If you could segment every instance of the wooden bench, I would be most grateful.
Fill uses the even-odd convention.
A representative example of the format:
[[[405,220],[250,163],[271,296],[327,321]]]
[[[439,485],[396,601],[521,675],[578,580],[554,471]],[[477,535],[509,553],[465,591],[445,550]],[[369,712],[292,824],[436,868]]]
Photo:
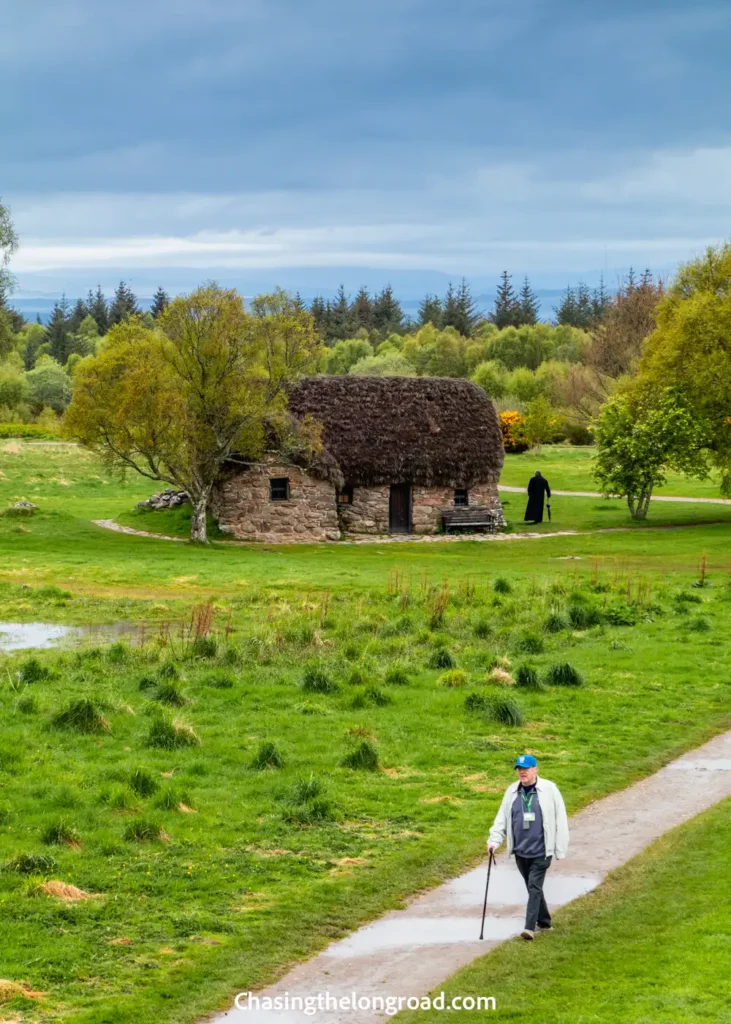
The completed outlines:
[[[494,533],[496,524],[496,513],[486,506],[468,506],[466,507],[458,507],[442,513],[442,521],[445,534],[456,528],[476,530],[483,529],[490,533]]]

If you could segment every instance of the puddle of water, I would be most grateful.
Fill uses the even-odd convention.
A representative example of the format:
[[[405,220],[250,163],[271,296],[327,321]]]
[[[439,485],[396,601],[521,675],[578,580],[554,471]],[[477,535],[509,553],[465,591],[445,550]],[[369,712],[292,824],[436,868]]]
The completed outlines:
[[[524,881],[513,863],[506,863],[504,859],[491,872],[488,900],[488,908],[503,905],[509,906],[523,904],[527,899]],[[453,906],[481,908],[484,898],[486,875],[486,867],[479,867],[446,885],[438,902],[452,904]],[[550,868],[545,878],[544,891],[549,905],[561,905],[582,896],[596,887],[600,881],[599,877],[553,873]]]
[[[328,948],[325,955],[339,958],[370,955],[393,948],[473,942],[479,944],[480,916],[474,917],[438,917],[434,918],[414,917],[388,918],[365,927],[352,935]],[[518,934],[524,926],[524,915],[517,917],[487,918],[485,922],[485,940],[503,940]]]
[[[109,642],[136,632],[140,628],[130,623],[119,623],[104,625],[76,626],[42,623],[16,623],[0,622],[0,651],[5,652],[36,649],[43,649],[61,646],[79,646],[86,643],[96,644]]]

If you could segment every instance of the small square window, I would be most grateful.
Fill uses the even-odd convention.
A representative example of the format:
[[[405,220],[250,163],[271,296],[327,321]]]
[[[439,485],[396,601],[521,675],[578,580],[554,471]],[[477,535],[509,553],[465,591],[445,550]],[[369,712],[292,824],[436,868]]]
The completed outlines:
[[[454,505],[458,507],[465,507],[469,505],[469,497],[467,489],[455,489],[454,494]]]
[[[346,504],[353,505],[353,487],[347,486],[338,491],[337,499],[338,504]]]
[[[270,478],[270,501],[284,501],[289,500],[289,478]]]

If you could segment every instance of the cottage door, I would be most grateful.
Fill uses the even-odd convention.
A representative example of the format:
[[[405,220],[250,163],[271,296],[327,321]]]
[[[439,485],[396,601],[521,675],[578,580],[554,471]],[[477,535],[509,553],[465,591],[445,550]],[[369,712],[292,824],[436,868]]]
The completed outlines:
[[[391,533],[411,533],[411,484],[392,484],[390,490],[389,515],[389,529]]]

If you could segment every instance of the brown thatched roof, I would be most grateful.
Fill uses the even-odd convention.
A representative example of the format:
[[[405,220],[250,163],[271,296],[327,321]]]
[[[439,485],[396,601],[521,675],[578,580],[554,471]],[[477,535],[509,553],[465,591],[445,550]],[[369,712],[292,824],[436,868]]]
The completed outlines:
[[[306,377],[297,383],[290,396],[289,411],[299,417],[309,414],[323,424],[322,440],[327,454],[335,460],[349,485],[366,485],[409,482],[424,486],[468,487],[500,474],[504,458],[501,430],[495,409],[484,391],[471,382],[462,379],[355,376]]]

